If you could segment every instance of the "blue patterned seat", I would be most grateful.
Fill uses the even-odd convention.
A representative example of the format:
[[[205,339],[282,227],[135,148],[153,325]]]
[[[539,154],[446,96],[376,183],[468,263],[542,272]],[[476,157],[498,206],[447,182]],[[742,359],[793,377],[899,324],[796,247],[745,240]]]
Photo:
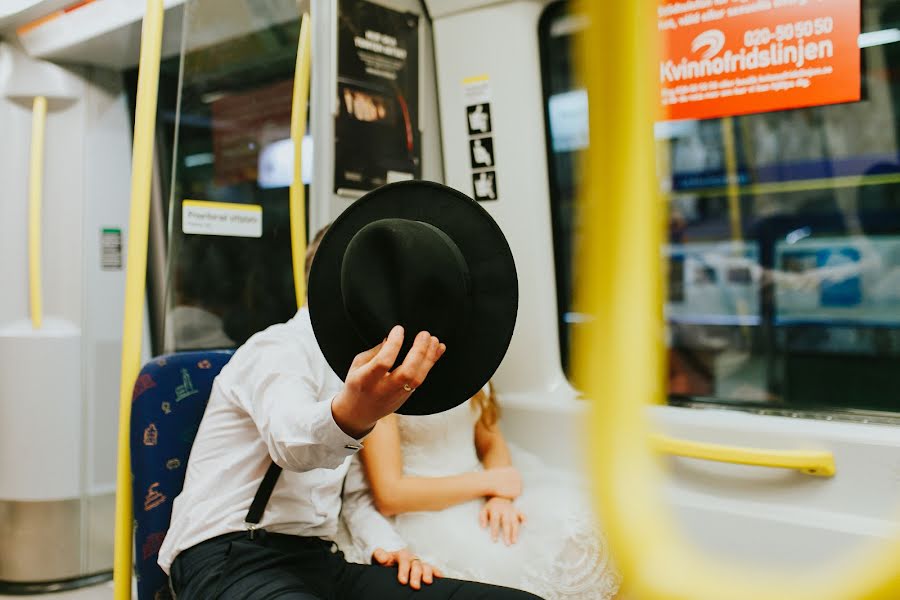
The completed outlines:
[[[133,479],[133,505],[135,524],[135,563],[139,600],[163,600],[171,598],[167,577],[157,564],[158,552],[169,526],[173,500],[182,490],[188,457],[208,401],[214,379],[232,356],[233,351],[198,351],[173,354],[156,358],[143,367],[136,382],[133,394],[131,425],[131,463]]]

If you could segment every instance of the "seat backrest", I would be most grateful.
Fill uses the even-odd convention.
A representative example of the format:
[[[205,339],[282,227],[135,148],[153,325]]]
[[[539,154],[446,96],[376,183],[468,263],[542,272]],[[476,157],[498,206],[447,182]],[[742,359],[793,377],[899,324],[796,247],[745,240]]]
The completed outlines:
[[[143,367],[136,382],[133,394],[131,424],[131,462],[133,481],[133,511],[135,522],[135,564],[139,600],[162,600],[170,598],[168,579],[157,563],[158,552],[169,526],[173,500],[182,491],[189,454],[211,392],[213,381],[232,356],[233,351],[195,351],[157,357]]]

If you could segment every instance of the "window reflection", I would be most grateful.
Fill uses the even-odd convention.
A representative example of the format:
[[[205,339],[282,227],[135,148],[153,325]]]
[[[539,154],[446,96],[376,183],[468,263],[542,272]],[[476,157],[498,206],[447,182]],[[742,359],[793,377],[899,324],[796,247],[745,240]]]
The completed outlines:
[[[669,203],[669,242],[662,252],[668,272],[667,331],[670,356],[669,398],[807,409],[861,409],[900,412],[900,371],[895,366],[900,346],[900,81],[900,62],[900,0],[864,0],[862,5],[863,101],[852,103],[719,119],[657,123],[659,181]],[[579,246],[575,191],[578,185],[578,123],[587,121],[570,99],[583,94],[572,71],[573,40],[580,28],[559,26],[572,21],[565,1],[549,5],[540,28],[543,64],[560,317],[560,336],[567,370],[570,330],[578,324],[571,316],[572,290],[577,277],[572,260]]]
[[[170,202],[170,243],[166,351],[235,347],[266,326],[289,319],[296,311],[291,260],[288,186],[292,178],[294,149],[290,139],[290,128],[293,82],[299,26],[299,5],[294,1],[245,0],[223,3],[219,0],[193,0],[185,6],[185,54],[170,60],[169,69],[180,67],[180,95],[175,119],[176,131],[172,194]],[[262,236],[241,237],[221,231],[208,235],[191,235],[182,233],[182,204],[186,199],[237,205],[248,204],[262,207]],[[303,143],[304,183],[309,183],[312,139]]]

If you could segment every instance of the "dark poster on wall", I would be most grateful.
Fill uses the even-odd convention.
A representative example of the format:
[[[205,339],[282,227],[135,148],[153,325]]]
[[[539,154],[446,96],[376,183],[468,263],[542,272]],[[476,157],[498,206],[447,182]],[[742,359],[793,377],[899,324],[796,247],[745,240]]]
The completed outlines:
[[[359,0],[339,0],[338,77],[337,82],[338,108],[335,125],[335,191],[340,194],[355,195],[391,182],[421,177],[420,145],[418,119],[418,15],[394,11],[373,3]]]

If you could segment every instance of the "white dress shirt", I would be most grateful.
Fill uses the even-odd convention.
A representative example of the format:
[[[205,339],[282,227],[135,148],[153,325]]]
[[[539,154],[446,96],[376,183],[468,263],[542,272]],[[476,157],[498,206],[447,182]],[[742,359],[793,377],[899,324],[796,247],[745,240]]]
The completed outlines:
[[[342,505],[342,487],[351,457],[360,449],[360,442],[344,433],[334,421],[330,403],[343,384],[329,367],[316,342],[305,306],[287,323],[275,325],[251,337],[234,355],[216,379],[189,459],[183,492],[174,500],[171,524],[159,554],[159,565],[167,572],[178,553],[212,537],[246,530],[245,517],[259,485],[272,460],[284,468],[258,527],[269,531],[307,537],[334,538]],[[394,551],[406,546],[387,520],[374,509],[370,497],[353,484],[344,496],[343,517],[355,544],[368,558],[376,547]]]

